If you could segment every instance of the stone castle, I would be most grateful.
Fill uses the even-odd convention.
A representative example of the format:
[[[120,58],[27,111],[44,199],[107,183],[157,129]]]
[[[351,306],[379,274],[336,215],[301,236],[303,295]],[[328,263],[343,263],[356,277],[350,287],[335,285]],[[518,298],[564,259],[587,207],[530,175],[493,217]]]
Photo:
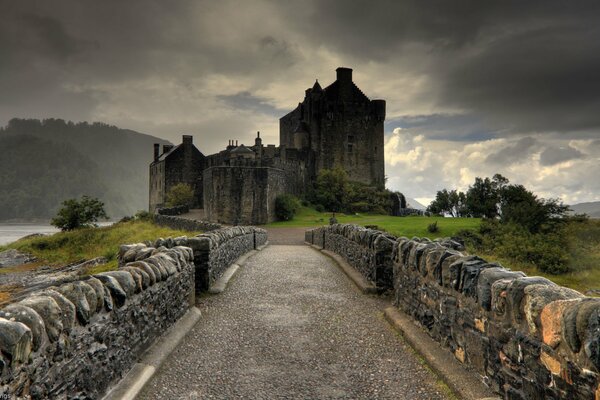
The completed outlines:
[[[150,187],[149,208],[151,212],[165,205],[166,195],[171,187],[179,183],[189,184],[195,191],[193,207],[204,208],[206,220],[229,224],[264,224],[274,220],[275,197],[285,193],[301,196],[314,181],[320,170],[340,166],[346,170],[350,180],[377,186],[384,186],[384,125],[386,105],[385,100],[370,100],[352,81],[352,69],[340,67],[336,70],[337,80],[323,89],[317,80],[312,87],[307,89],[303,100],[295,109],[280,119],[280,146],[264,145],[258,132],[252,147],[230,140],[225,149],[213,155],[205,156],[194,146],[192,136],[184,135],[182,143],[178,146],[164,145],[161,153],[159,144],[154,144],[154,159],[150,166]]]

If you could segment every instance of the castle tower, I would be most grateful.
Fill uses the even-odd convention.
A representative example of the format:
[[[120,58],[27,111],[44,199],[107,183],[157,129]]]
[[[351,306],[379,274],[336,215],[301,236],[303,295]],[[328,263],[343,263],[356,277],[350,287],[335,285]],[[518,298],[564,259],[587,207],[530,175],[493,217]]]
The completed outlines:
[[[384,185],[384,134],[385,100],[370,100],[353,82],[352,69],[339,66],[336,70],[336,80],[323,90],[317,80],[312,88],[306,90],[304,100],[291,112],[280,119],[280,144],[292,148],[305,148],[311,151],[312,168],[310,172],[313,177],[322,169],[329,169],[339,165],[346,170],[351,180],[373,185]]]

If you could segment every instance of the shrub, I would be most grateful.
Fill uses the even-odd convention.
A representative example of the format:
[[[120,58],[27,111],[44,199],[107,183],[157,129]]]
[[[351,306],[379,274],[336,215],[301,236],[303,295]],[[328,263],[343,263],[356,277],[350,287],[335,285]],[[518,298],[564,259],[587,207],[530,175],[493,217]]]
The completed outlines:
[[[152,214],[149,212],[145,210],[140,210],[135,214],[135,218],[136,220],[147,221],[151,221],[152,219]]]
[[[100,219],[109,219],[104,209],[104,203],[98,199],[89,197],[84,195],[81,200],[73,199],[63,200],[62,207],[51,221],[52,225],[64,231],[68,231],[83,227],[96,226],[96,222]]]
[[[288,194],[278,195],[275,201],[275,215],[277,219],[283,221],[287,221],[292,220],[295,214],[299,208],[300,204],[299,200],[295,197]]]
[[[325,210],[324,206],[320,204],[318,204],[315,206],[315,210],[318,212],[324,212]]]
[[[193,202],[194,192],[191,186],[187,184],[183,183],[179,183],[170,188],[167,194],[167,204],[169,207],[182,206],[190,206]]]
[[[430,233],[435,233],[439,232],[439,228],[437,224],[437,221],[434,222],[428,225],[427,230]]]

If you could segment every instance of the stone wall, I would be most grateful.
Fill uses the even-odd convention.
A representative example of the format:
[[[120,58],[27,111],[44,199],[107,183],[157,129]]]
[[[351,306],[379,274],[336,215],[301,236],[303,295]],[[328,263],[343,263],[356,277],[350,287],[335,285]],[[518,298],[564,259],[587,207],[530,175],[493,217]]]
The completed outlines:
[[[38,399],[54,398],[81,399],[98,398],[134,364],[140,355],[150,344],[187,311],[193,298],[194,269],[191,249],[180,247],[158,250],[139,247],[134,253],[136,261],[128,263],[117,271],[106,272],[33,293],[18,303],[13,303],[0,310],[0,395]]]
[[[165,215],[155,214],[153,217],[155,223],[159,225],[168,227],[172,229],[188,231],[199,231],[206,232],[211,231],[222,228],[222,225],[206,221],[195,220],[183,218],[171,215]]]
[[[312,239],[307,234],[306,239],[311,239],[310,243],[340,255],[351,265],[377,286],[383,288],[392,288],[392,280],[391,251],[395,237],[379,231],[367,229],[356,225],[336,224],[328,227],[318,228],[312,231]]]
[[[164,215],[173,216],[184,214],[189,212],[189,206],[185,205],[181,205],[179,206],[167,207],[157,208],[156,210],[156,214],[160,215]]]
[[[265,224],[275,220],[275,199],[278,195],[286,193],[297,194],[299,190],[303,188],[303,184],[299,183],[298,176],[302,175],[300,170],[291,171],[275,168],[237,165],[235,166],[218,166],[209,168],[204,171],[204,200],[206,216],[208,220],[215,222],[234,225],[253,224]]]
[[[150,245],[156,248],[188,247],[192,249],[195,268],[195,289],[197,293],[205,291],[216,281],[233,262],[243,255],[266,244],[268,237],[267,232],[263,229],[247,226],[238,226],[218,229],[192,237],[160,238]],[[134,254],[128,246],[122,246],[119,253],[119,261],[121,265],[134,260]],[[145,245],[138,243],[137,249]]]
[[[576,291],[559,286],[542,277],[527,277],[523,273],[511,271],[474,255],[465,255],[461,245],[448,239],[440,240],[396,238],[386,252],[385,261],[393,270],[394,303],[421,325],[430,335],[481,376],[490,387],[508,399],[594,399],[600,395],[599,381],[600,361],[600,299],[587,297]],[[345,257],[345,253],[356,254],[356,245],[364,246],[365,240],[380,233],[349,225],[338,225],[314,230],[305,237],[315,243],[320,232],[324,233],[325,247]],[[335,237],[343,236],[345,240]]]

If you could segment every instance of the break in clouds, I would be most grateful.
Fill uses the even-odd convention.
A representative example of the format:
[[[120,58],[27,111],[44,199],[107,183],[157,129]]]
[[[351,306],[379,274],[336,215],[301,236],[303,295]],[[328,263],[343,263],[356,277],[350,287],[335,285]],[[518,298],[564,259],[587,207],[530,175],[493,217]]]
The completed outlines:
[[[404,1],[177,1],[20,1],[0,0],[0,121],[3,125],[12,117],[55,117],[75,120],[101,121],[179,142],[181,133],[195,134],[195,142],[205,154],[221,149],[229,138],[249,142],[259,129],[267,143],[278,143],[278,118],[297,105],[317,77],[324,86],[333,81],[337,66],[354,67],[355,82],[372,98],[384,98],[388,101],[386,160],[389,186],[417,198],[432,198],[440,188],[465,188],[477,176],[500,173],[546,197],[560,197],[568,203],[600,200],[600,187],[593,174],[600,164],[600,3],[594,1],[489,1],[432,2]]]

